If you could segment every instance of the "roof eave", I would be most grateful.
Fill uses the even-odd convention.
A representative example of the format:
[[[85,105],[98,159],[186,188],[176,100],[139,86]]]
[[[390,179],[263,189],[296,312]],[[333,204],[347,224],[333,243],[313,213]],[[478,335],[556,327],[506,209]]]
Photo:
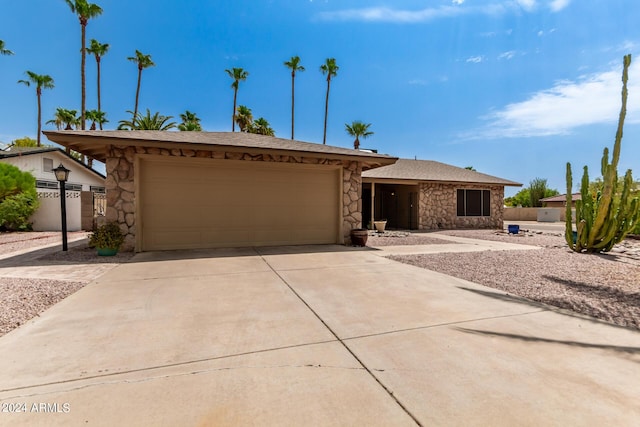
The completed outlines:
[[[81,135],[56,131],[44,131],[43,133],[52,141],[103,162],[106,161],[108,151],[110,146],[131,147],[147,147],[152,143],[154,148],[174,149],[178,148],[195,150],[214,151],[219,150],[229,152],[248,152],[258,154],[271,154],[318,158],[327,158],[362,162],[365,169],[370,169],[393,164],[399,159],[395,157],[378,155],[345,154],[280,148],[257,147],[249,145],[244,146],[184,141],[160,141],[149,139],[104,136],[98,135]]]
[[[513,182],[492,182],[470,181],[442,180],[411,178],[376,177],[369,177],[363,176],[363,182],[367,182],[369,183],[374,181],[379,182],[395,182],[399,183],[405,180],[407,185],[411,185],[415,183],[433,183],[461,185],[484,185],[499,186],[522,187],[524,184]]]

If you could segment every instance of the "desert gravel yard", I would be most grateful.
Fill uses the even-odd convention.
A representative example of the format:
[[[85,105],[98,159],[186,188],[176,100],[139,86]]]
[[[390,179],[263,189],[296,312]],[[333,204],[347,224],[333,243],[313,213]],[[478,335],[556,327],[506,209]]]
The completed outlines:
[[[91,272],[98,270],[91,265],[106,263],[116,265],[131,258],[132,254],[119,254],[114,257],[97,257],[94,250],[87,247],[86,240],[70,244],[67,252],[61,251],[61,234],[57,232],[18,232],[14,233],[0,233],[0,337],[31,319],[92,281],[96,275]],[[7,277],[5,270],[21,266],[28,268],[38,266],[55,268],[68,265],[71,269],[81,268],[88,272],[82,280],[59,280],[43,277]],[[68,236],[69,240],[82,239],[88,234],[84,232],[69,232]],[[42,246],[55,245],[43,250]]]
[[[371,235],[367,244],[369,247],[452,244],[453,242],[439,238],[439,234],[470,238],[518,243],[543,247],[538,251],[492,251],[468,253],[442,253],[422,255],[390,256],[394,260],[447,274],[537,301],[598,318],[620,325],[640,329],[640,240],[628,239],[607,255],[587,255],[574,253],[568,249],[560,233],[525,233],[515,236],[493,230],[450,230],[425,233],[387,232],[383,236]],[[121,253],[114,257],[97,257],[94,250],[87,247],[86,240],[70,245],[68,253],[62,252],[57,246],[47,249],[36,249],[42,246],[60,243],[60,233],[33,233],[0,233],[0,325],[0,336],[4,335],[91,282],[99,272],[97,264],[117,265],[130,259],[133,253]],[[81,268],[88,273],[80,280],[57,280],[45,277],[8,277],[2,272],[10,266],[41,266]],[[86,233],[69,233],[69,239],[85,237]]]
[[[439,272],[501,290],[536,301],[601,319],[618,325],[640,329],[640,240],[628,239],[616,246],[611,253],[602,255],[577,254],[568,249],[561,233],[526,233],[518,235],[511,235],[493,230],[453,230],[428,233],[417,233],[406,236],[390,237],[369,236],[368,246],[377,246],[417,244],[425,237],[437,239],[438,234],[443,234],[469,238],[519,243],[543,247],[540,251],[492,251],[468,253],[444,253],[420,255],[390,256],[394,260]]]

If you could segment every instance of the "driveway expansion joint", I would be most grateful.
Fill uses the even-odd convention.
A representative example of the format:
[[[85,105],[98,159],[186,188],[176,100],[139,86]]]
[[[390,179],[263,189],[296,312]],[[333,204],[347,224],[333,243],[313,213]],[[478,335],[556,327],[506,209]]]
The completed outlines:
[[[361,359],[354,352],[338,335],[296,290],[289,284],[285,278],[281,276],[265,258],[256,250],[256,252],[269,267],[273,272],[290,290],[311,312],[325,327],[345,349],[369,375],[375,382],[379,384],[388,395],[419,427],[423,427],[423,425],[418,419],[395,395],[393,391],[389,388],[375,375],[373,371],[382,372],[380,369],[371,369],[365,365]]]
[[[410,328],[406,328],[387,331],[350,337],[344,338],[341,340],[347,341],[379,336],[390,335],[397,333],[407,332],[419,330],[433,329],[443,327],[484,321],[487,320],[510,318],[518,317],[545,312],[552,311],[548,309],[542,309],[531,311],[505,315],[484,317],[451,322],[420,326]]]
[[[168,368],[172,368],[213,361],[264,353],[288,349],[297,348],[321,344],[326,344],[335,342],[337,340],[324,340],[321,341],[297,344],[279,347],[249,351],[245,352],[227,355],[209,357],[192,360],[145,367],[136,369],[131,369],[106,373],[102,374],[86,376],[82,376],[75,378],[65,380],[61,380],[38,384],[33,384],[17,387],[5,389],[0,389],[0,393],[10,392],[32,388],[66,384],[101,378],[106,378],[120,375],[151,371]]]

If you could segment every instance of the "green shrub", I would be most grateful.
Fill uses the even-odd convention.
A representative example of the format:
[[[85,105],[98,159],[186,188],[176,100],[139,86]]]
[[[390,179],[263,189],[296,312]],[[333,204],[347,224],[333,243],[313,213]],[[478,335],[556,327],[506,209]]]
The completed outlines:
[[[89,237],[89,244],[93,247],[101,249],[103,248],[108,249],[114,249],[119,250],[124,241],[124,235],[121,230],[119,225],[115,222],[110,222],[97,228]]]
[[[35,178],[28,172],[23,172],[15,166],[3,163],[0,163],[0,228],[11,231],[20,230],[31,230],[31,225],[28,221],[30,216],[36,211],[39,205],[38,196],[35,187]]]

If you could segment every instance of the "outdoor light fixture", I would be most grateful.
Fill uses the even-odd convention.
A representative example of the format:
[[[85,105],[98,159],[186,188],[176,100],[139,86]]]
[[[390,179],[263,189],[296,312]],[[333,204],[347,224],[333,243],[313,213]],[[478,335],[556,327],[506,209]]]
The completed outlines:
[[[53,169],[54,174],[59,182],[60,191],[61,209],[62,236],[63,246],[63,251],[67,251],[67,233],[66,210],[66,182],[68,178],[70,170],[66,169],[61,163],[57,168]]]
[[[53,169],[54,174],[55,172],[56,179],[60,182],[66,182],[68,179],[68,177],[70,170],[66,169],[61,163],[57,168]]]

